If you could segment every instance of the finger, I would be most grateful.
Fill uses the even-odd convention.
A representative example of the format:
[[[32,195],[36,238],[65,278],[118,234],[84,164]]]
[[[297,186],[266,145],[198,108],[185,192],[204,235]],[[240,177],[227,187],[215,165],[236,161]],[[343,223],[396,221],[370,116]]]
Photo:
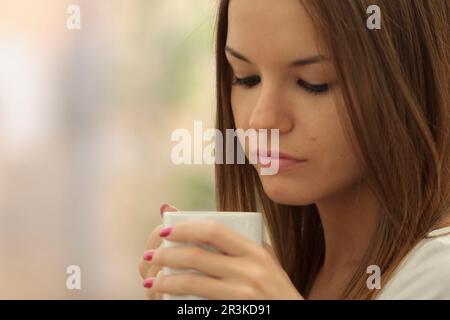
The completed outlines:
[[[161,269],[161,266],[157,265],[150,264],[149,262],[142,259],[139,264],[139,274],[141,275],[142,279],[156,275]]]
[[[266,242],[263,242],[263,247],[272,257],[273,258],[278,261],[278,257],[276,255],[274,250],[272,246]]]
[[[140,278],[145,278],[147,276],[147,272],[150,267],[142,258],[138,266],[140,276],[142,277]]]
[[[169,204],[162,204],[160,207],[160,213],[162,218],[164,212],[169,212],[180,211],[177,208]]]
[[[143,279],[154,276],[158,275],[162,270],[161,266],[152,265],[148,263],[146,259],[142,258],[139,264],[139,273]],[[151,233],[147,240],[146,245],[147,250],[150,249],[154,249],[160,247],[162,243],[162,239],[158,236],[160,231],[163,227],[162,225],[158,225]],[[160,211],[161,217],[165,211],[178,211],[178,209],[168,204],[162,204],[160,207]],[[152,299],[161,299],[161,294],[152,294],[147,288],[146,292],[147,298]]]
[[[155,292],[150,289],[146,289],[146,296],[148,300],[162,300],[162,294],[157,292]]]
[[[224,300],[239,299],[253,299],[256,295],[250,287],[244,286],[237,283],[233,283],[227,282],[204,275],[192,272],[184,272],[182,273],[167,275],[163,275],[156,278],[151,289],[155,293],[179,295],[193,295],[213,300],[224,299]]]
[[[146,248],[148,249],[152,249],[156,248],[160,246],[162,242],[162,240],[159,236],[159,232],[163,227],[162,225],[158,225],[152,232],[149,237],[147,241],[147,245]],[[161,216],[162,216],[164,212],[171,211],[178,211],[178,209],[168,204],[162,204],[160,207],[160,212]]]
[[[162,243],[162,240],[160,236],[159,235],[160,231],[162,230],[164,226],[162,225],[163,224],[159,225],[153,229],[147,240],[146,247],[147,251],[149,249],[155,249],[159,247]]]
[[[162,300],[162,294],[158,292],[154,292],[156,291],[150,289],[146,289],[146,295],[149,300]],[[161,270],[156,274],[155,279],[156,279],[161,276],[162,276],[162,270]]]
[[[153,230],[148,238],[146,248],[149,249],[154,249],[158,247],[162,244],[162,240],[159,236],[159,231],[163,228],[163,224],[159,225]],[[161,216],[165,212],[172,211],[170,212],[177,211],[178,211],[178,209],[168,204],[165,204],[161,205],[160,210]]]
[[[254,241],[246,237],[218,222],[209,220],[198,220],[194,221],[187,221],[181,222],[172,227],[167,227],[162,230],[163,234],[159,234],[165,237],[166,240],[177,242],[185,242],[199,244],[206,244],[211,245],[220,251],[228,255],[237,256],[244,256],[259,253],[263,250],[261,246]]]
[[[146,289],[146,296],[148,300],[162,300],[162,294],[158,293],[155,292],[150,289]]]
[[[218,278],[236,278],[243,273],[247,268],[243,265],[244,261],[238,261],[239,257],[227,256],[220,253],[212,252],[203,248],[194,246],[184,246],[180,247],[161,248],[155,251],[151,263],[158,266],[163,266],[175,269],[194,269],[208,275]]]

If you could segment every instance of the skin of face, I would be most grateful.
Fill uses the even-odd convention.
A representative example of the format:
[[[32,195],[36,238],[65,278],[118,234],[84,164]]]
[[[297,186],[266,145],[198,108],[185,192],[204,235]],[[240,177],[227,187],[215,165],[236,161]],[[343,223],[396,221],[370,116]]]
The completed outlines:
[[[319,51],[320,38],[304,8],[297,0],[231,0],[229,6],[226,56],[233,73],[233,78],[246,79],[250,78],[255,80],[250,87],[234,83],[231,90],[231,102],[236,128],[249,129],[279,129],[279,150],[299,159],[306,159],[308,161],[280,171],[274,175],[259,175],[265,192],[269,198],[276,202],[291,205],[305,205],[318,202],[337,195],[352,188],[360,182],[363,176],[362,167],[354,154],[352,145],[338,114],[341,96],[334,69],[325,52]],[[313,93],[305,89],[304,83],[316,85],[328,84],[328,91]],[[324,57],[321,62],[291,66],[291,62],[318,56]],[[245,150],[248,158],[249,152],[247,144]],[[259,171],[260,164],[253,164]]]

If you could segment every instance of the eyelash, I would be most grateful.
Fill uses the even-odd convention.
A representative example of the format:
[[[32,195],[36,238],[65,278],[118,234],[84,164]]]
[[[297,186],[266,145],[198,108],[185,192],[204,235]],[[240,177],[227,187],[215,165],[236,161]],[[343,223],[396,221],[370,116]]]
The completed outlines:
[[[303,89],[312,94],[322,94],[328,91],[330,87],[331,86],[327,83],[323,84],[312,84],[305,81],[301,79],[300,78],[297,82],[297,84]],[[235,77],[232,83],[233,85],[237,85],[242,86],[248,89],[249,89],[257,85],[260,81],[260,80],[259,76],[252,76],[244,78],[239,78]]]

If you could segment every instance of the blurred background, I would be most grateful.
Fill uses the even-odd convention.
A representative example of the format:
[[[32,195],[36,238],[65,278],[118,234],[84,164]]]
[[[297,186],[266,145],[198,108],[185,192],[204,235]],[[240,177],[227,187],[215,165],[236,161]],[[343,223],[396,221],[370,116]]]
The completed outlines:
[[[185,128],[192,132],[194,120],[202,120],[205,128],[214,126],[214,29],[217,0],[38,0],[0,0],[0,299],[145,299],[137,265],[144,251],[148,235],[160,222],[159,207],[164,201],[184,210],[214,210],[214,169],[212,165],[176,165],[171,162],[170,152],[175,143],[170,140],[170,133],[177,128]],[[70,264],[81,267],[81,290],[68,290],[66,269]],[[66,24],[71,15],[67,10],[70,5],[79,5],[81,16],[81,29],[69,30]]]

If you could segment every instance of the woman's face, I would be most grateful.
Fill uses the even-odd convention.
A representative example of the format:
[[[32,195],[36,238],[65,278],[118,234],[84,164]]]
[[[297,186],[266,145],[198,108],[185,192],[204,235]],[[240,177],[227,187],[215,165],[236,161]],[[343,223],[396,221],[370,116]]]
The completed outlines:
[[[274,175],[260,175],[261,182],[268,197],[279,203],[295,205],[307,205],[337,194],[353,186],[362,179],[361,166],[354,155],[351,144],[340,121],[337,102],[341,96],[332,64],[327,60],[327,52],[318,52],[319,38],[305,10],[298,0],[230,0],[229,12],[226,56],[232,68],[234,78],[231,93],[231,103],[236,127],[244,129],[279,129],[279,151],[306,161],[280,170]],[[260,174],[260,163],[254,165]],[[248,157],[248,143],[245,148]]]

